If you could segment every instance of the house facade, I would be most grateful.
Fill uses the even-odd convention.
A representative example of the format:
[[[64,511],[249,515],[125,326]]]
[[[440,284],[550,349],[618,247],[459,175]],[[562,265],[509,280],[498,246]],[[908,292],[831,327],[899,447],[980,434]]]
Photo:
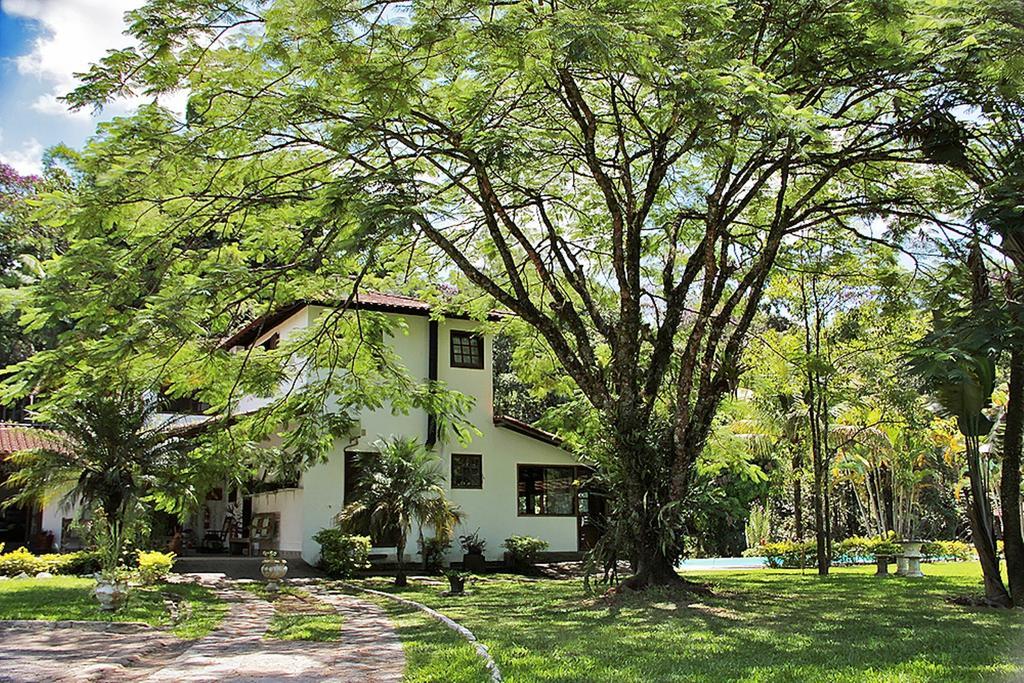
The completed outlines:
[[[503,540],[512,535],[534,536],[549,542],[549,552],[566,556],[586,549],[591,534],[589,493],[575,486],[584,470],[555,436],[508,417],[493,414],[493,338],[473,320],[453,318],[432,319],[428,303],[406,297],[369,293],[361,295],[355,307],[403,319],[385,341],[402,360],[411,378],[435,379],[475,400],[466,418],[481,432],[467,446],[436,440],[431,419],[422,409],[397,414],[387,407],[362,412],[350,438],[336,440],[325,460],[302,473],[298,485],[264,491],[239,500],[231,494],[212,496],[192,525],[215,530],[225,515],[242,507],[248,519],[270,514],[276,522],[276,539],[264,542],[259,550],[274,548],[283,556],[299,556],[313,564],[319,559],[319,546],[312,538],[319,530],[334,526],[355,478],[354,463],[358,454],[376,451],[375,442],[393,436],[413,437],[432,445],[445,479],[446,493],[466,516],[456,535],[477,531],[486,542],[487,560],[501,560]],[[237,353],[259,345],[279,343],[311,325],[330,308],[318,303],[300,303],[250,324],[225,343]],[[457,540],[447,558],[451,561],[462,560]],[[378,548],[374,555],[394,558],[394,548]],[[239,405],[240,410],[258,407],[259,401],[252,399]],[[414,560],[415,546],[406,551]]]

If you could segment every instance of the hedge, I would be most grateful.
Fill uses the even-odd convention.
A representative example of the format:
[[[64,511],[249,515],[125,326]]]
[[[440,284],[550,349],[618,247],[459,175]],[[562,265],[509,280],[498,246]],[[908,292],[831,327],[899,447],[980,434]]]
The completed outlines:
[[[816,565],[816,543],[812,540],[798,542],[786,541],[767,543],[744,551],[745,556],[763,557],[767,568],[809,568]],[[895,556],[901,552],[900,546],[890,537],[853,537],[832,543],[832,563],[836,565],[847,565],[873,563],[878,555]],[[941,561],[945,560],[964,561],[973,559],[974,553],[972,546],[961,541],[929,541],[922,544],[922,553],[924,561]]]

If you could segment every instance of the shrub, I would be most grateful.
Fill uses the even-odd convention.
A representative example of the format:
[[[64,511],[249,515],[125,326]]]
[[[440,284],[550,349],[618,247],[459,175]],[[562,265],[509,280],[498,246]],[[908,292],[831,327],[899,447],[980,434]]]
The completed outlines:
[[[370,566],[368,559],[371,549],[371,541],[368,536],[350,535],[339,529],[321,529],[312,539],[321,545],[321,555],[319,565],[328,575],[337,578],[349,578],[358,570],[365,569]]]
[[[19,547],[18,549],[0,556],[0,575],[9,576],[16,576],[24,572],[29,575],[33,576],[38,573],[44,571],[48,571],[47,563],[40,558],[32,554],[25,547]]]
[[[960,541],[933,541],[924,543],[922,547],[922,553],[928,561],[939,561],[943,560],[964,561],[972,560],[974,557],[974,549],[970,544]]]
[[[451,541],[446,539],[432,537],[424,539],[419,543],[420,547],[419,554],[423,557],[424,567],[427,571],[437,571],[443,566],[446,554],[451,547]]]
[[[175,553],[166,553],[158,551],[138,551],[137,556],[138,565],[137,574],[140,582],[144,585],[151,585],[166,579],[170,573],[174,563]]]
[[[95,550],[83,550],[75,552],[60,554],[62,566],[60,573],[71,575],[91,575],[100,571],[101,567],[101,559],[100,552]]]
[[[792,541],[781,541],[764,544],[755,549],[757,556],[764,557],[766,566],[770,568],[806,568],[814,565],[816,554],[815,543],[811,541],[796,542]]]
[[[532,565],[536,559],[537,554],[547,549],[549,546],[548,542],[536,538],[525,536],[514,535],[504,540],[503,547],[508,551],[512,566],[523,567],[527,567]]]

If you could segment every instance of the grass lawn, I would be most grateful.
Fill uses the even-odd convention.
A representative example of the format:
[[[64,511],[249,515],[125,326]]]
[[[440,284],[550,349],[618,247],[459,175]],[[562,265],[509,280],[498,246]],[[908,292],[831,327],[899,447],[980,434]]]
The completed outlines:
[[[463,638],[418,609],[405,606],[390,600],[360,592],[354,594],[361,599],[375,602],[388,611],[402,641],[406,662],[404,683],[474,683],[490,680],[487,670],[471,645]],[[424,595],[435,595],[440,588],[429,588],[424,591]],[[374,587],[380,589],[375,583]]]
[[[926,579],[874,578],[872,567],[839,569],[830,577],[785,570],[706,573],[689,577],[712,583],[716,596],[702,599],[661,591],[609,598],[587,596],[576,581],[530,581],[496,577],[479,581],[471,587],[472,594],[461,598],[442,597],[438,586],[413,585],[401,593],[440,610],[469,627],[490,648],[509,683],[533,681],[871,681],[901,683],[917,681],[1018,680],[1024,678],[1024,613],[959,607],[946,602],[946,597],[981,593],[977,563],[925,565]],[[410,659],[409,680],[485,681],[484,676],[443,675],[436,652],[441,646],[431,627],[401,624]],[[396,591],[385,582],[374,581],[372,586]]]
[[[169,630],[180,638],[193,639],[206,635],[219,624],[228,607],[207,588],[194,584],[162,584],[151,587],[131,587],[127,604],[117,612],[111,613],[101,611],[91,593],[96,583],[91,579],[59,576],[47,579],[13,579],[0,581],[0,619],[70,620],[91,621],[124,621],[141,622]],[[171,598],[177,605],[176,616],[169,608],[167,602]]]
[[[318,599],[307,591],[289,586],[282,586],[276,591],[268,591],[265,584],[260,582],[242,583],[243,588],[259,597],[272,603],[275,611],[264,638],[284,640],[327,642],[340,640],[343,618],[334,607]]]

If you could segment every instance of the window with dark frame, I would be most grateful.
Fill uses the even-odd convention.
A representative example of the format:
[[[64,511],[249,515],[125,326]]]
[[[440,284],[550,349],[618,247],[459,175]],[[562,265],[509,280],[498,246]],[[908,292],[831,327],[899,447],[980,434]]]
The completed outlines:
[[[451,454],[451,489],[483,489],[482,472],[482,454]]]
[[[518,465],[517,497],[517,511],[519,516],[574,516],[576,512],[576,496],[574,487],[575,475],[575,467],[569,466]]]
[[[482,336],[473,332],[459,331],[452,331],[450,338],[450,361],[451,367],[459,368],[484,369],[483,346],[484,341]]]

